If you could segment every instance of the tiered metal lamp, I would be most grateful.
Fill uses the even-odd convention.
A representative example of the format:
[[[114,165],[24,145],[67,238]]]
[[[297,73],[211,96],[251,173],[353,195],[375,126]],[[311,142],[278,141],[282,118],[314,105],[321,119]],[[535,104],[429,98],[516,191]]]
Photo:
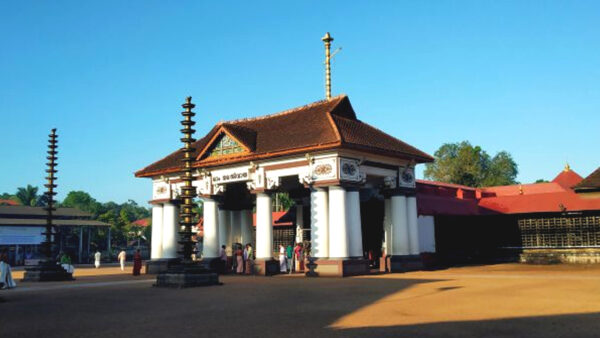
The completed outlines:
[[[180,130],[184,136],[180,139],[184,146],[181,150],[183,157],[182,179],[180,213],[179,212],[180,238],[180,249],[177,254],[181,254],[178,262],[169,266],[168,270],[157,275],[157,280],[154,286],[161,287],[171,287],[178,288],[202,286],[215,285],[219,285],[218,274],[209,270],[199,262],[195,262],[192,258],[195,246],[192,238],[193,214],[194,198],[196,194],[195,188],[192,184],[193,179],[192,174],[192,166],[194,149],[192,144],[196,141],[193,137],[195,130],[192,128],[195,124],[192,118],[196,115],[192,110],[195,106],[191,101],[192,97],[188,97],[182,106],[185,110],[181,113],[184,119],[180,122],[184,128]]]
[[[57,164],[58,144],[56,128],[53,128],[49,136],[48,153],[48,160],[46,172],[47,174],[45,187],[48,189],[45,193],[46,229],[44,233],[46,239],[42,244],[42,249],[46,259],[40,261],[38,265],[26,268],[23,281],[56,281],[73,280],[72,273],[67,272],[56,260],[54,256],[54,239],[56,233],[53,224],[53,212],[56,211],[54,200],[57,186],[55,183],[57,170],[56,169]]]

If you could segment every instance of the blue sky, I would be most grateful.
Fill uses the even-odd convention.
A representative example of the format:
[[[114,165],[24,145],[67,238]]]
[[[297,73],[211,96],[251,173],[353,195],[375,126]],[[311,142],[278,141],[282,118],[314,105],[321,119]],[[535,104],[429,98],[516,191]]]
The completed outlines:
[[[600,165],[600,33],[600,1],[380,1],[374,2],[322,1],[274,2],[252,1],[228,2],[204,1],[4,1],[0,3],[0,130],[3,140],[0,150],[0,192],[14,192],[18,186],[43,184],[47,132],[53,127],[59,128],[59,199],[71,190],[86,190],[99,200],[122,202],[132,198],[142,204],[151,198],[150,180],[134,178],[133,172],[179,148],[180,103],[190,94],[197,105],[198,138],[218,121],[267,114],[323,99],[323,47],[320,38],[329,30],[334,38],[333,47],[344,47],[333,62],[333,94],[348,93],[359,118],[431,154],[443,143],[467,140],[482,147],[492,155],[501,150],[509,151],[519,165],[518,181],[531,182],[539,178],[552,179],[567,162],[584,177]]]

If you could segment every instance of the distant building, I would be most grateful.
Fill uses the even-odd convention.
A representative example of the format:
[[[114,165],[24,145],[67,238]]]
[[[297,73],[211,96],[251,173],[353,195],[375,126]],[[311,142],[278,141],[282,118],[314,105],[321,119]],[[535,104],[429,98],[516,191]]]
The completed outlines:
[[[542,263],[565,262],[600,263],[600,170],[597,170],[585,180],[568,166],[550,182],[481,188],[475,188],[429,181],[417,181],[417,194],[420,218],[429,216],[435,227],[435,249],[438,259],[448,262],[486,262],[496,260],[512,260],[517,259],[523,262]]]
[[[0,249],[7,247],[9,251],[9,257],[11,265],[35,264],[42,255],[40,245],[45,239],[46,211],[41,207],[18,206],[0,206]],[[90,245],[90,233],[101,227],[111,227],[107,223],[91,220],[91,214],[72,208],[58,208],[54,213],[53,224],[57,229],[59,237],[55,239],[59,251],[63,251],[69,254],[74,262],[86,262],[91,250]]]

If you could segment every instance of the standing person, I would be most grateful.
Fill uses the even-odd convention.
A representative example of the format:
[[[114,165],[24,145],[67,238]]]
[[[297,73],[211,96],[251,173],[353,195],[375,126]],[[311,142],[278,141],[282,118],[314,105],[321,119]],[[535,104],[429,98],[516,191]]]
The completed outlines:
[[[126,258],[126,254],[125,250],[122,250],[118,255],[118,259],[120,263],[121,272],[122,271],[124,271],[124,269]]]
[[[236,272],[238,274],[242,274],[244,269],[243,250],[242,252],[241,243],[237,248],[235,252],[235,256],[237,265]]]
[[[298,242],[294,250],[295,260],[295,265],[296,263],[295,270],[299,272],[303,270],[303,263],[302,265],[303,259],[303,251],[302,244]]]
[[[8,252],[5,247],[0,254],[0,285],[1,289],[13,288],[16,287],[16,283],[14,281],[12,277],[11,268],[8,262],[9,261]]]
[[[247,272],[247,268],[248,254],[248,245],[247,243],[244,247],[243,254],[244,265],[244,269],[243,269],[245,273]]]
[[[140,249],[137,249],[134,255],[133,260],[133,275],[135,276],[139,276],[142,266],[142,259],[140,251]]]
[[[247,249],[246,268],[246,274],[250,275],[251,274],[253,273],[253,251],[252,247],[250,243],[249,243],[246,245]]]
[[[288,269],[290,274],[292,274],[294,269],[293,249],[292,244],[288,244],[288,245],[286,248],[286,254]]]
[[[73,273],[74,271],[74,269],[71,263],[71,259],[69,255],[65,253],[62,253],[60,260],[61,267],[62,266],[65,270],[65,271],[69,273]]]
[[[280,272],[282,273],[286,273],[287,271],[287,262],[286,251],[285,247],[281,244],[279,246],[279,252]]]
[[[226,271],[227,265],[227,261],[226,246],[222,244],[220,252],[221,271],[223,273],[227,272]]]
[[[97,250],[95,254],[94,253],[95,264],[95,268],[99,268],[100,266],[101,257],[101,253]]]

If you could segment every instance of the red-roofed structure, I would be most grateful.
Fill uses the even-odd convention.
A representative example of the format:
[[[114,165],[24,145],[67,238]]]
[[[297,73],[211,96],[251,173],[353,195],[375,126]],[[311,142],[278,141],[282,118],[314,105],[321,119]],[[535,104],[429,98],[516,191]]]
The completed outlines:
[[[288,227],[293,225],[293,222],[289,221],[281,221],[279,220],[289,212],[287,211],[274,211],[276,212],[272,212],[272,223],[273,227]],[[256,213],[254,213],[253,216],[253,226],[256,227]]]
[[[552,182],[556,183],[566,189],[571,189],[581,182],[583,178],[573,170],[570,170],[570,166],[567,164],[564,170],[555,177]]]
[[[146,227],[150,225],[151,219],[149,218],[146,218],[142,219],[136,220],[132,222],[130,223],[135,226]]]
[[[600,199],[589,199],[576,192],[572,189],[584,179],[567,166],[552,182],[476,188],[433,181],[417,180],[417,190],[419,215],[482,215],[505,214],[543,213],[595,210],[600,210]]]
[[[19,203],[13,200],[7,199],[0,199],[0,206],[16,206],[20,205]]]
[[[549,256],[558,261],[579,261],[583,258],[585,262],[600,262],[600,252],[591,258],[589,248],[600,246],[600,197],[593,194],[585,194],[575,190],[584,179],[568,166],[550,182],[479,188],[474,188],[451,184],[421,180],[417,181],[418,214],[424,217],[435,217],[436,251],[440,256],[469,258],[485,256],[489,259],[495,259],[504,255],[513,256],[518,251],[522,261],[546,262]],[[578,250],[587,250],[584,256]]]

